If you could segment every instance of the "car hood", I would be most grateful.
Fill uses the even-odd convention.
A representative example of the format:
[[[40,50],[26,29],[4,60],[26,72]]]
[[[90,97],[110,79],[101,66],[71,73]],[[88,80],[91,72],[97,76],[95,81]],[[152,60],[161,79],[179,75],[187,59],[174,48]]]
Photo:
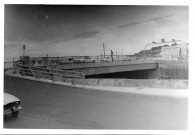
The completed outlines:
[[[6,93],[4,93],[4,105],[6,105],[10,103],[20,101],[18,98],[10,94]]]

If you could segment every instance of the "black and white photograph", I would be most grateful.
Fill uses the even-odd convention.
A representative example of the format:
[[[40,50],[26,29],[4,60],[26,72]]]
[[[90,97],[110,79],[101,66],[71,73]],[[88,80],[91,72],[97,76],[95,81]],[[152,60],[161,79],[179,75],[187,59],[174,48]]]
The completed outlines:
[[[189,121],[188,117],[189,111],[189,53],[191,53],[189,49],[189,5],[145,5],[87,4],[23,4],[4,4],[4,48],[3,85],[3,129],[61,129],[65,130],[69,129],[94,130],[188,130],[189,126]]]

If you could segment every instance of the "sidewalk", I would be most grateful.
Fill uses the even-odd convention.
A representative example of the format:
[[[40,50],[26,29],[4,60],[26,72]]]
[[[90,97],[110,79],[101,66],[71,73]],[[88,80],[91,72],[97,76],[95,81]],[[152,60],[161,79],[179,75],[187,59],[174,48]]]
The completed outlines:
[[[141,94],[146,95],[163,96],[174,97],[187,98],[188,96],[188,89],[170,89],[154,88],[149,88],[133,87],[119,87],[103,86],[85,86],[85,88],[90,89],[105,91],[121,92],[128,93]]]

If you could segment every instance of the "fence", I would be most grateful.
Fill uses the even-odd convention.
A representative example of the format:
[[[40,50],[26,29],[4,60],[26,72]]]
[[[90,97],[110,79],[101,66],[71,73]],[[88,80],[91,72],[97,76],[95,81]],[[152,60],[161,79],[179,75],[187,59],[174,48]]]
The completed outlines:
[[[79,72],[72,71],[60,70],[48,68],[26,66],[17,64],[13,64],[14,74],[20,73],[19,74],[23,75],[21,76],[27,76],[36,77],[38,79],[42,78],[44,79],[48,79],[53,81],[57,81],[70,82],[73,84],[79,83],[84,84],[85,75],[83,73]]]

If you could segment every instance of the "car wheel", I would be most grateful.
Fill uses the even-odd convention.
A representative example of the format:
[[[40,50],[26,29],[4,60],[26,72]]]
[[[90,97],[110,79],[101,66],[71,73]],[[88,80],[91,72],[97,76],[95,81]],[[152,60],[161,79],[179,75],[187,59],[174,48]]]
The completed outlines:
[[[11,113],[12,117],[16,118],[18,116],[19,112],[20,111],[14,111],[16,112],[12,111],[12,115]]]

